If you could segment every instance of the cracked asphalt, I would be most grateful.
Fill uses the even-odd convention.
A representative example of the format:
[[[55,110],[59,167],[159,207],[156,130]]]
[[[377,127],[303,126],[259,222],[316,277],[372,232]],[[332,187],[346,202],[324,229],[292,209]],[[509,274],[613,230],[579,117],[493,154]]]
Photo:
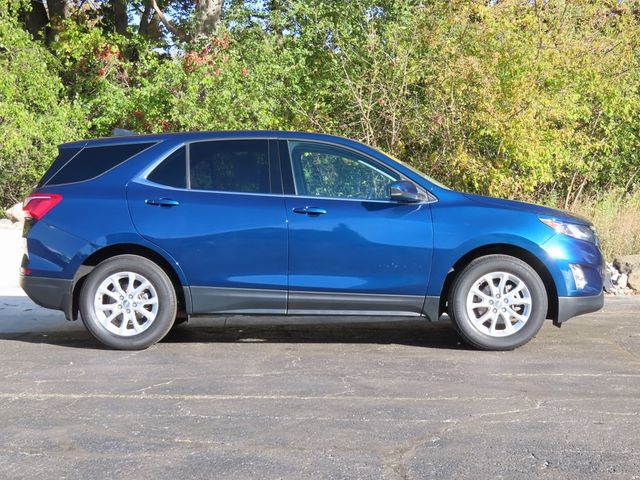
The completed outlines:
[[[3,288],[0,307],[0,478],[100,478],[331,479],[518,478],[640,478],[640,298],[608,298],[604,311],[571,320],[559,330],[547,322],[535,340],[515,352],[479,352],[463,347],[447,321],[436,324],[404,323],[385,326],[346,326],[222,329],[202,321],[176,328],[163,342],[141,353],[103,350],[77,322],[66,322],[61,313],[44,310],[32,304],[18,289]]]

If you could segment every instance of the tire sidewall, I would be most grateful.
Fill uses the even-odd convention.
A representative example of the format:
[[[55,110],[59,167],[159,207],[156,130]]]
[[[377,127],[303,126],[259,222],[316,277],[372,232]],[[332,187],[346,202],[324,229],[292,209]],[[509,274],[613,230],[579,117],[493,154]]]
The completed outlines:
[[[146,258],[133,255],[121,255],[104,261],[95,268],[89,275],[83,285],[80,296],[80,311],[84,325],[94,337],[102,343],[112,348],[124,350],[135,350],[147,348],[162,339],[171,328],[175,320],[177,308],[177,300],[175,290],[169,278],[161,268]],[[152,324],[142,333],[128,337],[119,336],[107,330],[99,321],[95,313],[94,300],[97,288],[110,275],[124,271],[130,271],[144,276],[155,288],[159,302],[157,315]]]
[[[462,271],[452,288],[452,317],[457,328],[463,338],[476,347],[493,350],[507,350],[515,348],[526,343],[534,337],[541,327],[546,317],[548,302],[546,290],[542,281],[537,273],[527,264],[516,258],[503,256],[488,256],[473,262]],[[472,323],[467,312],[466,305],[467,296],[474,283],[484,275],[493,272],[503,272],[510,273],[518,277],[526,284],[532,297],[531,313],[526,323],[517,333],[504,337],[493,337],[479,331]]]

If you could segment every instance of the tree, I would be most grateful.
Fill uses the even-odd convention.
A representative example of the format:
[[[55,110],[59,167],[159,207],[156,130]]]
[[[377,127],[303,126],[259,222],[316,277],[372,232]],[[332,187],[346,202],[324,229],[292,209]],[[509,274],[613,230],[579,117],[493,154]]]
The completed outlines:
[[[196,38],[206,38],[216,31],[221,19],[223,4],[223,0],[196,0]]]
[[[126,0],[110,0],[110,7],[113,13],[114,24],[115,32],[121,35],[127,35],[128,29],[128,17],[127,8],[128,6]]]
[[[56,146],[60,143],[79,138],[85,134],[83,112],[64,97],[64,89],[54,65],[54,58],[42,45],[31,40],[29,34],[21,29],[15,22],[0,15],[0,139],[0,206],[6,207],[23,199],[24,195],[33,187],[56,156]]]

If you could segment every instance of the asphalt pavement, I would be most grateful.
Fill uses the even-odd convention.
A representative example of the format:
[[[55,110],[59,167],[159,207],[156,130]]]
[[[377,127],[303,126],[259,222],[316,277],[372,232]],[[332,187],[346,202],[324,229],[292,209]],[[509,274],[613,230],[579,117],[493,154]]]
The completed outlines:
[[[61,313],[37,308],[16,288],[5,288],[0,300],[0,478],[128,478],[294,479],[555,478],[640,478],[640,298],[608,298],[604,311],[570,320],[560,330],[547,323],[531,343],[513,352],[479,352],[461,345],[449,322],[393,324],[386,326],[346,326],[222,329],[202,321],[176,328],[164,341],[140,353],[105,350],[85,331],[80,322],[67,322]]]

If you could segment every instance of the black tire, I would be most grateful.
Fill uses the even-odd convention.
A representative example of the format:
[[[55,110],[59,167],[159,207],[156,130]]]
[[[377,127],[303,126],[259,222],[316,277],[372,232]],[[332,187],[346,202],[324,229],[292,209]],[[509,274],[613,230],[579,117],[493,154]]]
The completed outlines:
[[[479,349],[497,351],[514,349],[525,344],[535,337],[546,317],[548,305],[548,300],[545,286],[537,272],[530,265],[519,259],[505,255],[490,255],[474,259],[455,279],[450,290],[448,311],[456,329],[464,341],[470,345]],[[467,297],[473,286],[485,275],[498,272],[504,272],[515,276],[525,284],[530,294],[530,306],[529,317],[519,330],[505,336],[493,336],[481,331],[481,327],[474,324],[467,311]],[[479,309],[479,316],[488,310]],[[502,319],[504,326],[503,333],[506,329],[506,321]],[[515,308],[506,304],[506,307]],[[515,307],[519,309],[527,307]]]
[[[147,348],[159,341],[168,333],[175,321],[178,303],[175,290],[170,279],[161,267],[146,258],[135,255],[119,255],[106,260],[99,264],[88,276],[82,287],[80,295],[80,310],[84,325],[95,338],[106,346],[120,350],[139,350]],[[157,304],[154,319],[147,324],[148,319],[144,315],[134,313],[137,328],[143,331],[137,334],[130,316],[123,328],[124,316],[119,314],[111,321],[105,318],[99,319],[100,315],[109,316],[123,305],[124,300],[113,299],[113,311],[98,313],[94,303],[98,294],[98,288],[113,275],[121,274],[125,272],[132,272],[137,275],[132,288],[141,287],[143,282],[139,278],[143,278],[153,287],[141,291],[136,297],[126,301],[134,302],[137,297],[141,305],[154,296],[151,292],[157,296]],[[125,334],[118,334],[109,330],[124,328]],[[108,290],[121,299],[126,297],[120,296],[115,290]],[[139,312],[141,307],[133,303],[126,303],[125,308],[130,305],[137,306]],[[123,279],[124,285],[128,287],[127,279]],[[126,312],[136,312],[136,310],[132,308]],[[110,295],[100,297],[108,300]],[[142,307],[151,310],[153,306]]]

